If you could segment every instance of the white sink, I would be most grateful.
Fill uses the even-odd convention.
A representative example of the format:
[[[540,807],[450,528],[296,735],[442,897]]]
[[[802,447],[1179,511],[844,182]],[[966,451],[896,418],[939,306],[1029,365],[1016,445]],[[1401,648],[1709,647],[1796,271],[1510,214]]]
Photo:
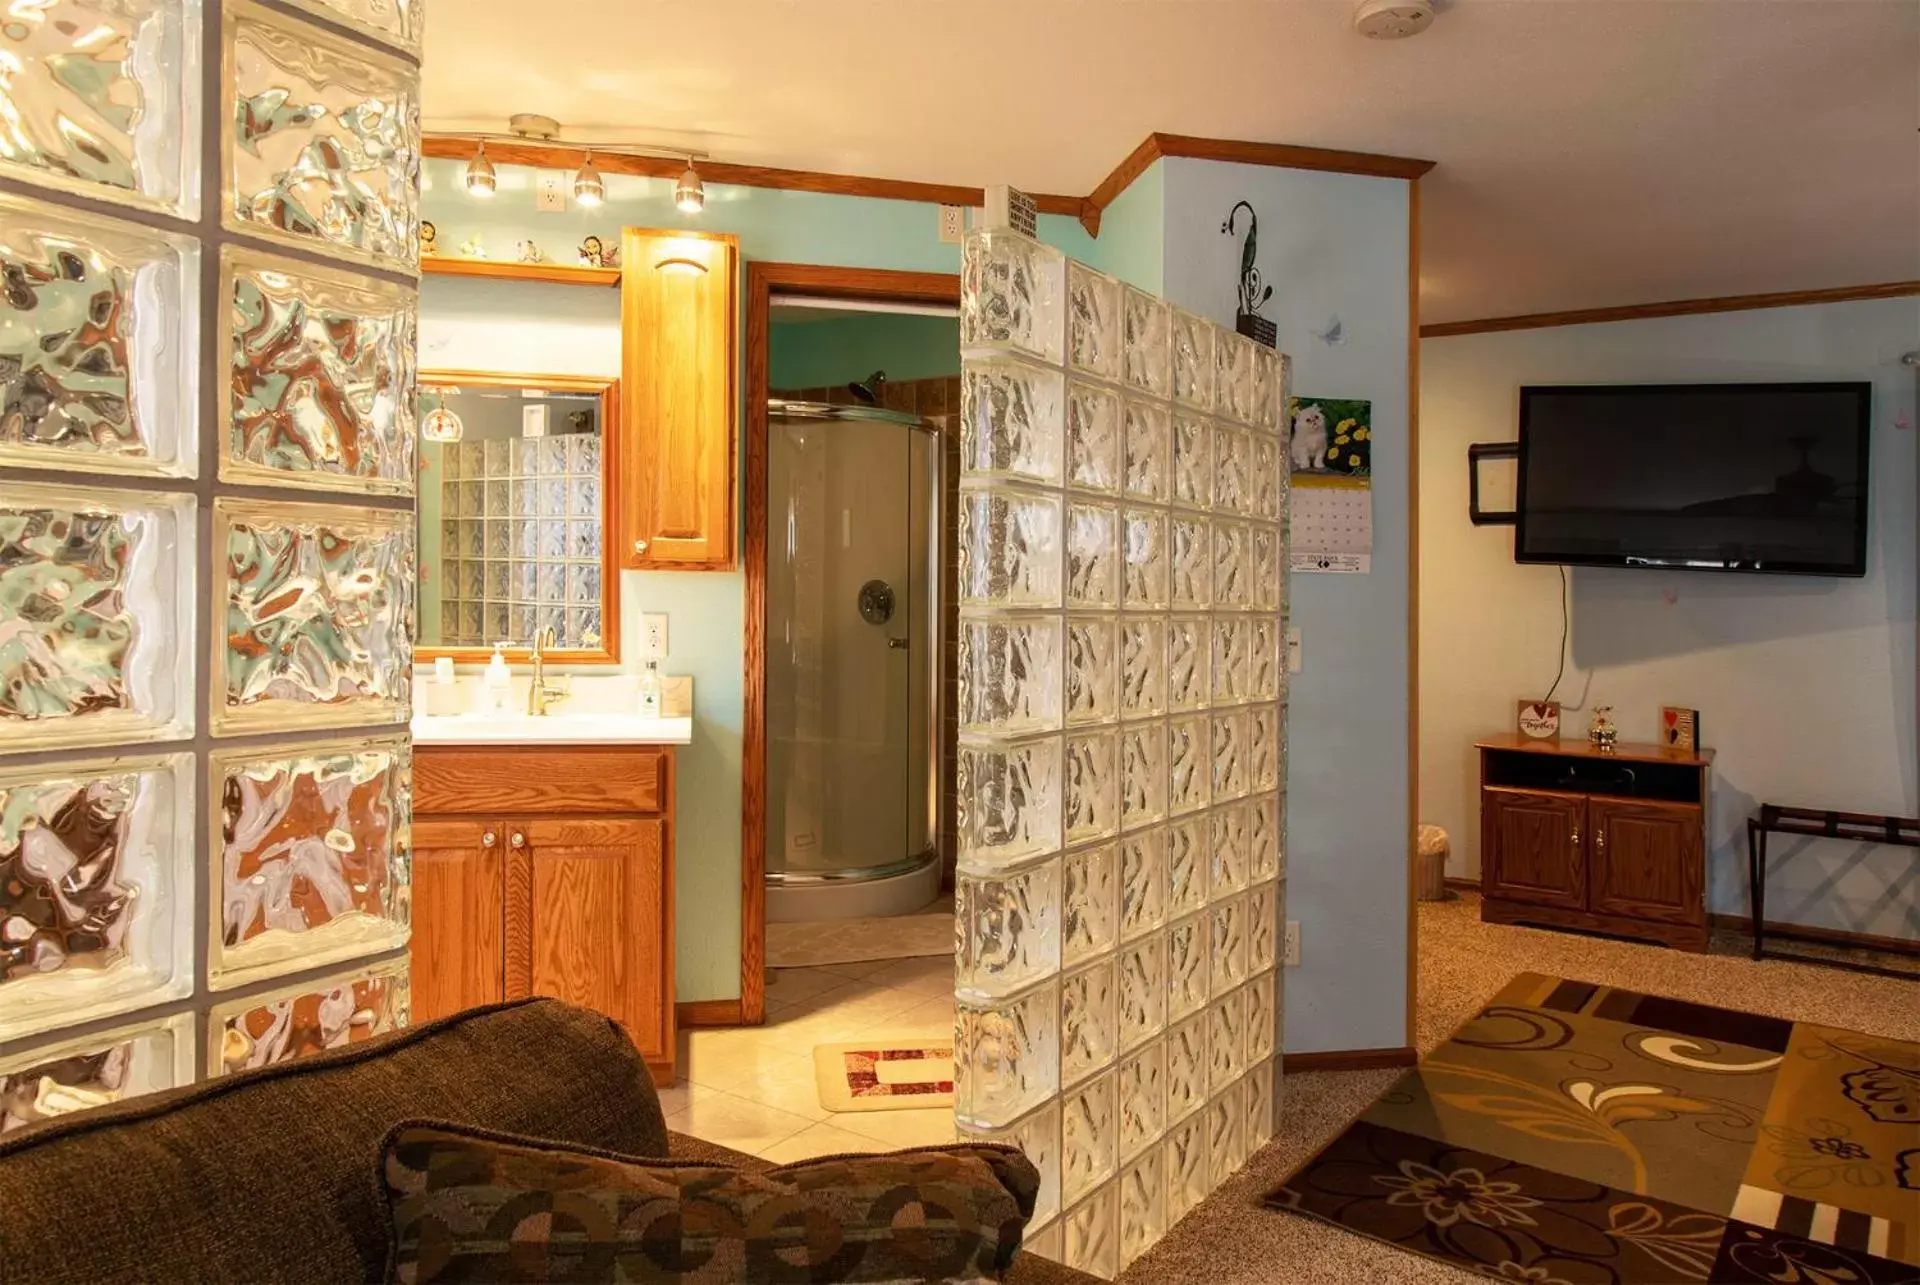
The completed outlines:
[[[558,712],[540,717],[511,713],[473,713],[439,716],[416,714],[411,723],[412,738],[419,744],[687,744],[691,742],[692,721],[690,717],[650,718],[619,714]]]

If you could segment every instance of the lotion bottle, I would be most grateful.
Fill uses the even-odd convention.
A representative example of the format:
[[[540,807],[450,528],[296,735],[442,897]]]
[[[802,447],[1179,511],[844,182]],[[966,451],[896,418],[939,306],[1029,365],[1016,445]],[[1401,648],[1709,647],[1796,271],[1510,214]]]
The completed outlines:
[[[510,703],[511,672],[504,654],[505,642],[495,643],[493,654],[487,666],[484,679],[490,711],[498,712],[505,711]]]

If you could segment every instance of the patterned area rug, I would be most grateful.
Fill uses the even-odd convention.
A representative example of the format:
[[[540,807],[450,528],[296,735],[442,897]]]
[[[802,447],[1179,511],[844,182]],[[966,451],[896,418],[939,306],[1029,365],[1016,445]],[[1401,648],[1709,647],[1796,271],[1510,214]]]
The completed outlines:
[[[1675,1282],[1772,1282],[1776,1285],[1883,1285],[1920,1282],[1920,1045],[1525,973],[1269,1197],[1269,1204],[1497,1279],[1539,1285],[1628,1285]]]
[[[954,1100],[954,1050],[951,1043],[912,1039],[896,1044],[843,1044],[816,1046],[814,1053],[817,1088],[822,1107],[832,1113],[952,1107]]]

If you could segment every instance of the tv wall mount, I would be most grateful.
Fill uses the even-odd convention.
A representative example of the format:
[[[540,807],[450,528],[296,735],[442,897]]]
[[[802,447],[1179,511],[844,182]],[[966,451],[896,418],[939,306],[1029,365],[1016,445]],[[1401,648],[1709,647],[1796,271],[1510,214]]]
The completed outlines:
[[[1480,498],[1480,461],[1491,459],[1517,459],[1519,454],[1519,442],[1471,443],[1467,450],[1469,465],[1469,519],[1476,526],[1495,525],[1513,526],[1517,524],[1517,510],[1489,511],[1482,508]]]

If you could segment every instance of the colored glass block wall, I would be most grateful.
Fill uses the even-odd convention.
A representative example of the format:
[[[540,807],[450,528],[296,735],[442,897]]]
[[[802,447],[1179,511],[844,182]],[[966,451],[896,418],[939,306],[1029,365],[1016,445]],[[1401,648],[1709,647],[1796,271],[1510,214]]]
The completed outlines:
[[[1284,916],[1285,504],[1280,434],[1287,362],[1279,355],[1014,233],[988,229],[970,234],[963,258],[958,801],[956,1111],[964,1134],[1022,1145],[1044,1176],[1030,1242],[1038,1251],[1105,1278],[1122,1270],[1272,1135],[1282,1008],[1277,945]]]
[[[413,524],[419,19],[412,0],[302,0],[299,15],[241,0],[50,0],[14,11],[5,30],[9,132],[0,153],[0,653],[0,1129],[349,1041],[405,1022],[409,918],[410,696],[415,575]]]

